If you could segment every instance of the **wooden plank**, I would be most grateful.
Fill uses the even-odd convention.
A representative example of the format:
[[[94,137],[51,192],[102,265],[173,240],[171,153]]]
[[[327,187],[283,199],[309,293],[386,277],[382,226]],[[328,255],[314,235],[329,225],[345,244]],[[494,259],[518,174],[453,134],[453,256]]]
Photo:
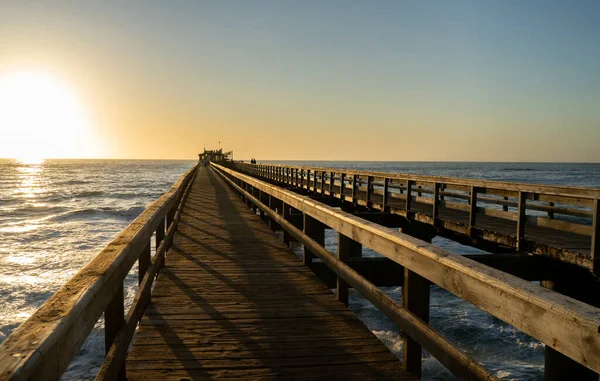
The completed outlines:
[[[402,370],[398,359],[341,303],[337,302],[331,292],[283,243],[278,241],[267,226],[226,188],[226,182],[211,170],[201,170],[189,198],[191,204],[211,205],[218,201],[219,211],[212,217],[205,216],[203,209],[187,208],[175,234],[167,265],[158,278],[152,294],[152,301],[142,319],[127,361],[128,377],[132,379],[174,379],[178,377],[190,377],[194,379],[319,379],[348,375],[379,379],[416,379]],[[324,225],[310,216],[299,227],[324,245]],[[246,197],[274,221],[294,225],[252,194],[246,193]],[[286,203],[284,215],[290,217],[290,205]]]
[[[218,170],[234,174],[245,181],[261,187],[341,233],[384,255],[427,279],[499,318],[591,369],[600,372],[600,336],[597,331],[600,326],[600,311],[596,308],[485,266],[463,257],[452,254],[435,246],[391,230],[383,228],[356,218],[310,199],[260,182],[250,177],[220,166]],[[523,191],[520,200],[525,200]]]

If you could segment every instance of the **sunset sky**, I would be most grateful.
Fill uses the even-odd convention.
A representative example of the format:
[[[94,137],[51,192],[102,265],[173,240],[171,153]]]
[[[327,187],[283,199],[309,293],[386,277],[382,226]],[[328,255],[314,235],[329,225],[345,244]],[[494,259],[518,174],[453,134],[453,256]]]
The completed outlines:
[[[18,1],[0,1],[0,157],[29,156],[35,152],[46,157],[171,159],[194,159],[203,147],[233,149],[236,158],[332,160],[600,161],[600,1],[336,1],[332,0],[272,1]]]

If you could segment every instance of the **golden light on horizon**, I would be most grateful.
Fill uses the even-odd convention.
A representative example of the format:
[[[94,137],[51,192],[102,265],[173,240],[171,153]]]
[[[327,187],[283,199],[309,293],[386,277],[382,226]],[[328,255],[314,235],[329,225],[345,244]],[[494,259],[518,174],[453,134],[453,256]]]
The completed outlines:
[[[79,157],[85,154],[82,147],[82,139],[89,138],[92,127],[85,107],[73,89],[57,76],[47,72],[36,70],[20,70],[0,76],[0,138],[2,142],[0,149],[0,157],[13,158],[25,164],[41,163],[45,158],[60,158]]]

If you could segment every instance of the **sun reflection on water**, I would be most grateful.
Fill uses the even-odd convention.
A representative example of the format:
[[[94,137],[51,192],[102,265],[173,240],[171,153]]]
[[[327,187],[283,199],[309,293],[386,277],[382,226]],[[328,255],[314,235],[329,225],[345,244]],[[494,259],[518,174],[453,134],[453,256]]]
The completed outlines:
[[[16,180],[18,185],[14,192],[14,193],[23,195],[28,198],[33,198],[43,190],[41,182],[41,177],[44,168],[43,164],[44,160],[42,159],[39,163],[33,164],[25,164],[18,162],[21,164],[16,168],[17,172],[17,178]]]

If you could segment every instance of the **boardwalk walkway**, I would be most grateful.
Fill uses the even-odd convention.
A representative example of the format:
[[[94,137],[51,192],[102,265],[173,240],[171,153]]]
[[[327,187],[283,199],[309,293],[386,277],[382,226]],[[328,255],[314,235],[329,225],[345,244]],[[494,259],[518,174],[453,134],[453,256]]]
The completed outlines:
[[[127,375],[130,380],[260,379],[414,379],[402,372],[399,360],[318,280],[247,206],[229,189],[221,178],[210,169],[200,168],[191,191],[171,249],[152,293],[152,301],[146,310],[127,360]]]

